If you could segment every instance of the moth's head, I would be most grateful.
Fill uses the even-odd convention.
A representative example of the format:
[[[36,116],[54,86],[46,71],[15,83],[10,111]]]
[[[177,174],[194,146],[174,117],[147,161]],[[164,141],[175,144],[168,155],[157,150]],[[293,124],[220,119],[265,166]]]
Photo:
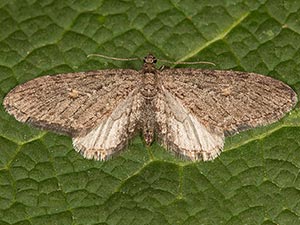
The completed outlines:
[[[144,63],[151,64],[155,64],[157,61],[156,57],[152,54],[150,53],[145,57],[144,58]]]

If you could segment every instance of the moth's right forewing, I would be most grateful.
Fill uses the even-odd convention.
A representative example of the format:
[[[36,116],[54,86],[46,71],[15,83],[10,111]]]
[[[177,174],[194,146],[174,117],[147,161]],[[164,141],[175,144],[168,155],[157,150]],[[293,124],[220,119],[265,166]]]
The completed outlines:
[[[173,95],[177,97],[182,103],[201,123],[210,128],[220,128],[227,134],[233,135],[238,132],[259,126],[269,124],[278,120],[281,118],[294,107],[297,101],[297,95],[289,86],[280,81],[267,76],[257,74],[234,71],[202,70],[198,69],[170,69],[164,71],[164,75],[160,78],[166,89]]]
[[[37,127],[68,134],[72,136],[82,133],[86,133],[96,125],[104,117],[110,114],[117,105],[122,101],[137,87],[140,80],[139,72],[128,69],[114,69],[112,70],[104,70],[85,72],[62,74],[40,77],[18,86],[8,93],[3,102],[5,109],[19,121],[29,123]]]

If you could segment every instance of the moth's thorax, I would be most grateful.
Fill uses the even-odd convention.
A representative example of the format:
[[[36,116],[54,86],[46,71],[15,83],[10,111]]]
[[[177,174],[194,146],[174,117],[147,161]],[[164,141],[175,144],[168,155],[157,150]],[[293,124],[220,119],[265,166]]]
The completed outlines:
[[[150,63],[145,63],[143,64],[143,68],[142,70],[144,74],[147,73],[156,73],[156,69],[157,70],[154,63],[152,62]]]
[[[142,95],[146,98],[152,98],[156,96],[157,92],[157,71],[153,65],[153,70],[148,71],[143,69],[146,67],[143,68],[142,81],[142,83],[140,89]]]

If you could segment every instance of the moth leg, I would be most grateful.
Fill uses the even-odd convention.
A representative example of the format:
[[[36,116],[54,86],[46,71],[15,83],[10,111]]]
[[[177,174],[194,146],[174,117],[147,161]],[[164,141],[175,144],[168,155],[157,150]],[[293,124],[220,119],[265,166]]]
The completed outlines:
[[[166,69],[170,69],[170,66],[163,65],[159,67],[158,70],[161,71],[165,70]]]

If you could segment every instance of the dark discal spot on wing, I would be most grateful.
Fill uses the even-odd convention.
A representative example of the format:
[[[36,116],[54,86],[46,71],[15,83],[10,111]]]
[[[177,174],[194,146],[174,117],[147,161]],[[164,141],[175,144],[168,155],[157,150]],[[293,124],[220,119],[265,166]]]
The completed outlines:
[[[297,101],[296,93],[288,86],[282,82],[268,77],[253,73],[248,73],[232,71],[200,70],[194,69],[172,69],[164,70],[160,81],[163,86],[180,100],[186,108],[196,116],[204,125],[213,129],[217,127],[222,128],[226,134],[231,134],[254,127],[271,123],[280,119],[283,115],[294,107]]]
[[[30,81],[18,86],[9,93],[4,100],[4,105],[7,111],[16,117],[19,121],[32,123],[35,126],[73,135],[79,132],[84,132],[94,126],[101,120],[103,116],[110,114],[113,109],[118,105],[120,101],[126,98],[130,92],[134,90],[137,86],[138,80],[138,72],[134,70],[107,70],[86,72],[62,74],[51,76],[44,76]]]
[[[69,97],[75,99],[79,97],[80,92],[75,89],[71,89],[69,92]]]

